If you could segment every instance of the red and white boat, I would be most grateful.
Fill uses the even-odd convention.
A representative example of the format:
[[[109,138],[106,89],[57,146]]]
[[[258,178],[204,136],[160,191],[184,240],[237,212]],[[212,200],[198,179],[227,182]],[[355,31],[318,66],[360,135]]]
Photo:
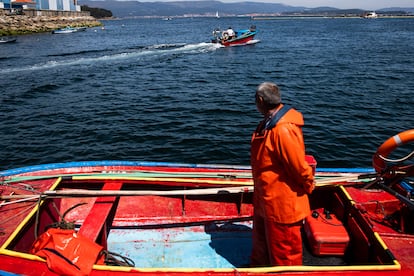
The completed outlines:
[[[258,40],[254,40],[254,38],[258,31],[257,31],[255,26],[252,26],[248,29],[236,30],[234,33],[236,34],[232,37],[229,37],[226,30],[224,31],[219,30],[221,29],[214,29],[213,34],[212,43],[218,43],[222,45],[227,47],[232,46],[237,46],[253,44],[254,44],[260,41]]]

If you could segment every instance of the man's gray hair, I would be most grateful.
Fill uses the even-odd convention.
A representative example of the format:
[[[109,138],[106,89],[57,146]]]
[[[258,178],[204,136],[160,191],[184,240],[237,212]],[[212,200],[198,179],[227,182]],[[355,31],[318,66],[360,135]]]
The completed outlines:
[[[281,102],[281,94],[279,88],[275,83],[269,82],[264,82],[258,86],[256,92],[256,96],[259,96],[263,98],[265,104],[269,107],[274,107],[280,104]]]

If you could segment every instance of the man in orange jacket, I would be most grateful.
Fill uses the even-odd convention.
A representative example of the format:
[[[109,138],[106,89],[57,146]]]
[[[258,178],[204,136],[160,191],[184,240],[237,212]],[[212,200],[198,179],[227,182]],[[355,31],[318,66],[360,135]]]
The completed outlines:
[[[304,218],[310,214],[310,208],[308,196],[314,188],[314,181],[313,170],[305,160],[305,149],[302,130],[304,123],[302,114],[294,109],[281,103],[281,95],[277,85],[269,82],[264,82],[256,89],[256,104],[258,111],[265,116],[253,134],[251,142],[251,163],[254,182],[254,197],[253,246],[251,258],[251,266],[286,265],[302,265],[302,246],[301,229]]]

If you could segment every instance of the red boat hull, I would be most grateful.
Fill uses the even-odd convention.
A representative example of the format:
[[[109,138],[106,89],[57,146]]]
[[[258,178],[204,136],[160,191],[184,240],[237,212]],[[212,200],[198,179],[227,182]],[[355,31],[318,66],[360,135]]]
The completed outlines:
[[[255,35],[256,34],[252,34],[252,35],[240,38],[233,39],[231,40],[221,41],[220,43],[225,46],[227,47],[234,46],[239,46],[249,44],[249,42],[253,40]]]
[[[251,189],[252,181],[249,167],[236,166],[164,164],[137,164],[125,162],[108,162],[59,164],[28,168],[2,174],[1,203],[11,203],[13,196],[37,195],[37,199],[32,199],[13,204],[0,206],[0,270],[25,275],[58,275],[49,269],[44,259],[30,253],[31,247],[35,239],[35,228],[41,235],[48,225],[60,220],[57,211],[62,214],[81,203],[83,203],[66,214],[65,220],[74,223],[78,232],[111,251],[119,252],[134,259],[136,267],[94,265],[90,275],[268,275],[272,273],[295,275],[319,275],[323,274],[340,275],[408,275],[414,273],[414,235],[410,232],[403,233],[393,225],[385,223],[390,214],[403,211],[399,200],[384,191],[361,189],[365,182],[357,178],[365,173],[326,172],[320,169],[316,173],[319,184],[330,184],[326,186],[319,185],[310,198],[312,209],[328,209],[346,228],[350,240],[340,265],[334,263],[326,264],[326,257],[311,256],[311,251],[304,255],[304,266],[252,268],[248,267],[251,221],[253,210]],[[39,203],[39,191],[46,195]],[[209,257],[215,258],[205,264],[202,263]],[[219,189],[213,193],[207,192],[213,189]]]

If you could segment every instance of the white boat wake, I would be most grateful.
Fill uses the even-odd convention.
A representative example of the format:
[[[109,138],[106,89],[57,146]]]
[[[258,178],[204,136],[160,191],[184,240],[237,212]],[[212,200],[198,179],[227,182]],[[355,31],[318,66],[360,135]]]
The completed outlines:
[[[148,46],[139,49],[129,50],[125,50],[121,52],[113,53],[109,54],[85,57],[75,57],[71,56],[70,58],[50,60],[38,64],[28,65],[22,67],[8,68],[1,70],[4,73],[10,73],[28,71],[32,71],[53,69],[58,67],[79,66],[96,66],[97,64],[114,63],[122,63],[124,60],[130,62],[131,59],[141,60],[145,58],[150,58],[154,56],[158,57],[171,55],[200,54],[213,51],[221,47],[215,44],[203,42],[204,43],[188,44],[160,44]]]

